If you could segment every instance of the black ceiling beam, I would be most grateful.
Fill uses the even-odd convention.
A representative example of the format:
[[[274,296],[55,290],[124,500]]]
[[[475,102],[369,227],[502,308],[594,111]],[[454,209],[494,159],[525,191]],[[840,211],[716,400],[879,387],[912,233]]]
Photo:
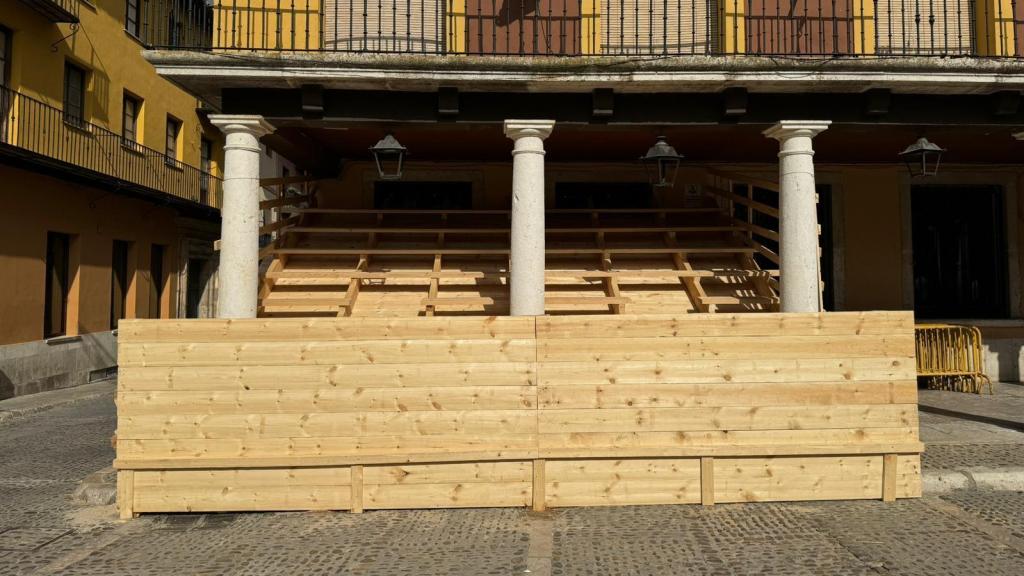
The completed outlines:
[[[482,124],[499,123],[508,118],[549,118],[561,123],[614,125],[658,125],[770,124],[782,119],[826,119],[836,124],[971,125],[1024,125],[1024,112],[1008,104],[992,108],[993,97],[1013,104],[1013,96],[889,94],[886,107],[883,93],[751,93],[746,94],[745,114],[731,118],[724,116],[722,93],[615,93],[612,114],[606,117],[594,118],[594,93],[488,93],[459,91],[457,122]],[[323,90],[323,121],[304,120],[302,91],[298,89],[225,89],[223,93],[223,111],[232,114],[261,114],[271,120],[292,124],[328,125],[339,122],[372,123],[432,123],[452,120],[440,113],[438,92],[355,91]]]

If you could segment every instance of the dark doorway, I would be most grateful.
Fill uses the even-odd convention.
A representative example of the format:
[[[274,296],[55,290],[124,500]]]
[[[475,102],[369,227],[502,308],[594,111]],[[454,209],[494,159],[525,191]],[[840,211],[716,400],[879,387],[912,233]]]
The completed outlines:
[[[653,196],[650,184],[639,182],[626,182],[622,183],[608,182],[558,182],[555,186],[555,209],[626,209],[653,208]]]
[[[471,54],[551,55],[580,55],[581,9],[581,0],[466,0],[466,32],[467,52]]]
[[[70,272],[70,244],[71,240],[69,235],[53,232],[48,232],[47,237],[45,268],[46,273],[45,282],[45,297],[43,334],[44,338],[52,338],[66,334],[67,306],[69,292]]]
[[[1002,216],[1004,197],[1002,189],[996,186],[914,186],[911,191],[915,312],[919,318],[1000,318],[1008,315],[1005,229]]]
[[[374,208],[380,210],[472,210],[472,182],[400,181],[377,181],[374,188]]]
[[[205,281],[205,269],[207,260],[198,258],[189,258],[187,263],[186,278],[186,301],[185,318],[200,318],[200,305],[202,298]]]
[[[109,325],[112,330],[117,328],[119,320],[126,318],[127,304],[127,298],[129,290],[129,259],[131,244],[125,241],[114,240],[112,244],[111,285],[111,296]]]
[[[158,319],[162,317],[162,307],[165,289],[165,284],[167,280],[164,271],[165,247],[157,244],[152,244],[150,255],[150,274],[151,278],[150,285],[149,310],[148,318]]]
[[[745,0],[748,2],[746,16],[748,54],[779,54],[792,55],[805,54],[824,55],[853,53],[853,25],[851,0]]]

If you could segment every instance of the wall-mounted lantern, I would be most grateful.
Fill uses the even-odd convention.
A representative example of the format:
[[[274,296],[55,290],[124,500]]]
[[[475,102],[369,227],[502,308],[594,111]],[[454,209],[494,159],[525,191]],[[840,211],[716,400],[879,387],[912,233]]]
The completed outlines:
[[[644,164],[651,185],[656,188],[669,188],[673,186],[680,162],[684,157],[678,154],[674,147],[668,144],[664,136],[658,136],[656,142],[640,160]]]
[[[927,138],[921,137],[913,144],[907,147],[904,151],[899,154],[900,158],[905,162],[912,177],[925,176],[935,176],[938,171],[942,155],[946,150],[927,140]]]
[[[388,133],[372,147],[369,149],[374,158],[380,180],[399,180],[402,176],[403,164],[406,153],[406,147],[402,146],[392,134]]]

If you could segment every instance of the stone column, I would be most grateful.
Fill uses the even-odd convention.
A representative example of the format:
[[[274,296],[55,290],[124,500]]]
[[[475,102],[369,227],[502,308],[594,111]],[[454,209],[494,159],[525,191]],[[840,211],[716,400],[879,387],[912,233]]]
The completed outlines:
[[[780,266],[781,312],[817,312],[821,310],[820,289],[818,228],[812,138],[830,126],[830,121],[784,120],[764,132],[766,136],[780,141],[779,163],[780,243]]]
[[[553,130],[554,120],[506,120],[504,126],[505,135],[514,140],[511,222],[511,247],[509,276],[510,296],[510,313],[514,316],[544,315],[545,311],[544,300],[545,258],[545,221],[544,140]]]
[[[219,128],[226,135],[223,177],[223,192],[219,271],[218,318],[256,318],[259,275],[259,231],[260,167],[261,151],[258,138],[273,131],[273,127],[259,115],[209,115],[210,122]]]

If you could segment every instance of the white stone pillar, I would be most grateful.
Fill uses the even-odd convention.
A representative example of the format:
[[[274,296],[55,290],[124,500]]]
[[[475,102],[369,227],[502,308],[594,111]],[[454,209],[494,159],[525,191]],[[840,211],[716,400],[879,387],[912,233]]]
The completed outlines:
[[[259,115],[210,115],[208,119],[226,135],[223,180],[222,222],[219,265],[218,318],[256,318],[259,275],[259,230],[260,170],[261,150],[258,138],[273,131],[273,127]]]
[[[830,126],[830,121],[784,120],[764,132],[766,136],[780,141],[779,163],[780,253],[780,272],[781,312],[817,312],[821,310],[818,231],[812,138]]]
[[[545,221],[544,140],[553,130],[554,120],[506,120],[504,126],[505,135],[514,140],[511,222],[511,247],[509,276],[510,294],[510,313],[514,316],[544,315],[545,311],[544,300],[545,258]]]

